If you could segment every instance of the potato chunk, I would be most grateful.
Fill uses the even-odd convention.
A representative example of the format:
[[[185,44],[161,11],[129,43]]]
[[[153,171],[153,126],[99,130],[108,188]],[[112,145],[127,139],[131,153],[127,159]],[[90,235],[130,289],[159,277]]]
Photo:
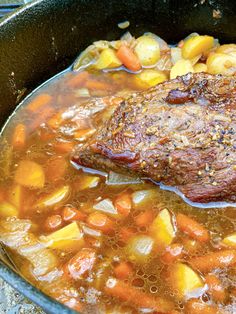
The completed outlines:
[[[19,164],[17,169],[15,173],[15,182],[21,185],[31,188],[43,188],[45,183],[45,176],[44,171],[42,166],[33,161],[28,160],[24,160],[19,163]]]
[[[68,196],[70,192],[70,187],[67,185],[66,185],[59,188],[53,192],[45,196],[38,201],[35,206],[36,207],[38,208],[49,207],[57,205],[65,200]]]
[[[231,234],[227,236],[222,240],[222,244],[227,245],[225,246],[229,246],[235,248],[236,248],[236,233],[232,233],[234,234]]]
[[[96,68],[100,70],[102,69],[113,68],[121,66],[122,64],[121,62],[117,57],[114,50],[110,48],[105,48],[101,53],[95,65]]]
[[[203,293],[204,287],[204,283],[201,277],[187,265],[182,263],[176,263],[170,267],[168,280],[171,287],[175,292],[176,290],[177,297],[181,299],[190,297],[197,294],[200,295]]]
[[[77,250],[83,246],[84,245],[84,241],[83,234],[80,228],[76,222],[74,222],[70,224],[57,231],[56,231],[51,234],[50,235],[41,237],[41,240],[46,243],[48,247],[55,249],[64,250]]]
[[[222,53],[214,53],[208,57],[206,65],[207,65],[208,71],[211,74],[220,74],[224,75],[229,76],[235,73],[236,61],[236,57],[228,54]]]
[[[150,36],[146,35],[142,36],[137,39],[137,43],[134,50],[139,59],[139,60],[143,66],[151,66],[155,65],[160,58],[160,49],[158,41],[154,38]]]
[[[173,79],[177,77],[178,76],[184,75],[190,72],[194,72],[194,70],[191,61],[189,60],[179,59],[171,69],[170,74],[170,79]]]
[[[157,70],[151,69],[147,69],[140,72],[142,73],[136,74],[136,82],[140,85],[144,87],[151,87],[163,82],[163,81],[167,80],[167,76],[162,72]]]
[[[129,241],[127,246],[127,250],[128,256],[131,261],[138,262],[144,262],[149,258],[153,248],[154,242],[154,241],[151,237],[144,235],[139,235],[132,237]]]
[[[210,49],[214,46],[214,38],[211,36],[193,36],[186,40],[182,48],[182,54],[183,58],[187,59],[191,59]]]
[[[173,240],[175,236],[175,232],[174,227],[172,223],[172,219],[171,215],[167,209],[163,209],[157,216],[154,220],[150,227],[150,232],[153,237],[155,241],[155,246],[159,249],[157,250],[162,250],[169,245],[170,245]]]

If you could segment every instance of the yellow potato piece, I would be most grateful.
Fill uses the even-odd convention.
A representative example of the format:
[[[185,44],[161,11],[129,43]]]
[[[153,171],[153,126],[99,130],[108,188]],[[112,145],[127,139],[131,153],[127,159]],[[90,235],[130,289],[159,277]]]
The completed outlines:
[[[177,77],[178,76],[184,75],[190,72],[194,72],[193,65],[192,67],[191,61],[182,59],[180,61],[179,59],[171,69],[170,74],[170,79],[173,79]]]
[[[203,281],[201,277],[187,265],[182,263],[177,263],[170,267],[169,283],[172,289],[175,291],[177,298],[184,299],[184,298],[193,296],[197,297],[197,294],[201,295],[203,292],[204,286],[205,286]]]
[[[162,72],[157,70],[151,69],[147,69],[140,72],[142,73],[136,74],[135,79],[138,84],[143,87],[151,87],[156,85],[166,80],[167,80],[167,76]]]
[[[85,175],[84,174],[81,178],[81,179],[78,183],[77,185],[76,183],[76,190],[85,190],[85,189],[97,187],[100,181],[100,178],[95,176]]]
[[[18,215],[18,211],[16,207],[11,204],[7,202],[1,202],[0,205],[0,217],[5,217],[3,218],[10,217],[14,217],[12,216],[17,217]]]
[[[110,48],[105,48],[101,53],[96,63],[95,64],[95,68],[99,69],[100,70],[109,68],[113,68],[121,66],[122,64],[121,62],[117,57],[114,50]]]
[[[16,184],[14,185],[13,185],[9,192],[8,199],[10,203],[19,209],[21,207],[23,199],[23,187],[21,185],[17,184]]]
[[[206,64],[208,69],[208,72],[211,74],[222,74],[228,76],[229,76],[235,73],[236,61],[236,57],[233,56],[228,54],[222,53],[214,53],[208,57]]]
[[[66,250],[77,250],[83,246],[84,242],[83,233],[80,228],[76,222],[74,222],[70,224],[57,231],[56,231],[51,234],[47,236],[41,237],[42,242],[46,243],[47,246],[53,249]]]
[[[45,183],[45,176],[44,172],[43,167],[35,162],[28,160],[22,160],[24,161],[20,161],[20,162],[17,169],[15,173],[15,182],[19,184],[27,187],[36,188],[43,188]]]
[[[147,35],[143,35],[137,39],[137,43],[134,50],[139,59],[140,63],[144,66],[152,66],[156,64],[160,58],[160,49],[159,44],[156,39],[152,37]]]
[[[196,63],[193,68],[194,68],[194,72],[197,73],[203,72],[207,72],[207,65],[203,63]]]
[[[175,231],[172,222],[171,215],[167,209],[163,209],[157,216],[154,220],[150,227],[150,232],[155,241],[155,246],[159,249],[157,250],[162,250],[172,242],[175,236]]]
[[[194,36],[186,40],[182,48],[182,54],[183,58],[187,59],[191,59],[197,56],[210,49],[214,46],[214,39],[212,36],[208,36],[207,35],[203,36]]]
[[[68,196],[70,192],[70,187],[66,185],[59,188],[53,192],[46,196],[45,196],[38,201],[35,206],[36,207],[38,208],[49,207],[56,205],[67,199]]]
[[[223,44],[225,45],[221,45],[218,49],[217,47],[216,53],[223,53],[228,54],[232,56],[236,57],[236,45],[234,44]]]
[[[236,233],[234,233],[224,238],[222,241],[223,244],[231,247],[236,248]]]

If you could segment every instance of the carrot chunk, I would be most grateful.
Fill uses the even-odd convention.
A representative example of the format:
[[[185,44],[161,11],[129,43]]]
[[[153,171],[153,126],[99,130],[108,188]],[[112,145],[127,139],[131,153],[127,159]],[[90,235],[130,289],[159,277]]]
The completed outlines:
[[[55,230],[62,226],[62,217],[59,215],[51,215],[53,216],[49,216],[45,221],[45,229],[50,231]]]
[[[31,111],[31,112],[35,112],[39,110],[42,107],[49,104],[51,102],[52,98],[53,97],[47,94],[41,94],[39,95],[38,95],[31,101],[27,107],[27,109]]]
[[[96,261],[96,252],[94,249],[90,248],[83,248],[71,259],[69,261],[64,267],[64,274],[74,279],[74,280],[78,280],[83,278],[87,275],[89,271],[91,271]]]
[[[126,46],[127,45],[123,45],[118,49],[117,54],[117,56],[125,67],[132,71],[139,71],[141,68],[141,64],[138,58],[132,50],[132,49]]]
[[[68,84],[69,87],[74,88],[78,88],[84,86],[89,76],[89,73],[85,71],[81,72],[80,72],[74,76],[69,80],[67,84]]]
[[[105,91],[113,89],[111,88],[113,87],[109,84],[105,82],[96,80],[88,80],[86,83],[86,87],[91,90],[105,90]]]
[[[21,149],[25,146],[26,136],[26,130],[25,125],[20,123],[16,126],[13,134],[12,143],[13,148],[17,149]]]
[[[114,231],[115,225],[113,221],[108,217],[105,214],[97,212],[95,212],[90,214],[87,220],[87,222],[91,227],[95,227],[96,229],[100,230],[105,233],[108,234],[112,233]]]
[[[155,217],[155,216],[152,210],[148,210],[144,212],[141,212],[140,214],[134,218],[135,224],[139,227],[146,227],[150,226],[150,225],[153,221]]]
[[[68,163],[64,157],[60,156],[52,156],[48,161],[46,167],[46,171],[45,171],[47,179],[51,181],[57,181],[63,179],[65,175],[68,168]]]
[[[116,278],[123,280],[129,278],[133,273],[133,269],[131,263],[122,261],[124,262],[120,262],[116,267],[115,265],[114,271]]]
[[[73,149],[75,145],[75,143],[67,141],[58,141],[54,143],[54,150],[58,153],[66,154],[70,153]]]
[[[123,227],[120,229],[119,236],[120,240],[124,243],[127,243],[130,238],[134,235],[135,235],[135,230],[133,228]]]
[[[143,308],[149,308],[160,313],[170,313],[171,310],[173,310],[173,304],[169,301],[161,297],[155,297],[151,296],[136,288],[122,281],[112,278],[107,280],[104,291],[109,295],[117,298],[124,302],[126,302],[136,307]]]
[[[209,241],[210,237],[209,238],[209,233],[205,227],[204,227],[196,221],[183,214],[179,214],[176,216],[176,220],[177,226],[179,229],[179,230],[183,232],[189,236],[201,242],[205,242]]]
[[[212,297],[215,302],[223,302],[226,300],[227,294],[221,282],[217,276],[213,274],[208,274],[205,278],[206,282],[208,286],[208,291],[209,293]]]
[[[214,305],[209,305],[197,299],[192,299],[188,301],[185,306],[185,313],[188,314],[215,314],[219,313],[217,307],[213,306]]]
[[[222,251],[214,252],[210,253],[203,256],[197,257],[195,257],[189,260],[190,265],[201,272],[210,272],[215,269],[220,268],[228,268],[235,264],[236,264],[236,250],[220,250]]]
[[[77,209],[73,207],[67,206],[66,205],[63,209],[62,213],[62,217],[64,221],[77,221],[75,220],[84,221],[86,218],[86,214],[85,214],[81,212]]]
[[[119,214],[120,214],[125,217],[127,217],[130,213],[130,211],[132,207],[132,201],[131,196],[128,192],[124,192],[120,194],[119,194],[115,200],[114,202],[114,206],[115,206]]]
[[[167,247],[165,251],[161,257],[161,261],[165,264],[171,264],[181,257],[183,253],[183,245],[182,245],[178,243],[174,243]]]

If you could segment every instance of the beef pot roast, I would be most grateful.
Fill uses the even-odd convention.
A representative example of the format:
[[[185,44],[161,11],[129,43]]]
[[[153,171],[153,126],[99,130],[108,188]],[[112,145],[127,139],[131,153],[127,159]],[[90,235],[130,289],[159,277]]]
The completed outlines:
[[[121,102],[107,122],[100,126],[97,131],[83,147],[78,147],[73,154],[72,160],[80,165],[106,171],[112,170],[116,172],[134,174],[177,188],[189,199],[194,202],[207,203],[213,201],[219,201],[236,202],[236,92],[235,79],[231,77],[215,76],[201,73],[195,74],[191,73],[160,84],[146,91],[132,94]]]

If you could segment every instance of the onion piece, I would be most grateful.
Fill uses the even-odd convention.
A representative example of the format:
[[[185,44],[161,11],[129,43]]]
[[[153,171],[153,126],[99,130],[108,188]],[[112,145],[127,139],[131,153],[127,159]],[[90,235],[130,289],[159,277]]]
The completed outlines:
[[[134,184],[138,184],[142,183],[142,180],[140,178],[136,177],[128,176],[111,171],[110,171],[107,178],[106,183],[108,185],[119,185]]]
[[[112,215],[118,215],[118,211],[117,210],[114,206],[111,200],[107,198],[108,199],[104,199],[98,203],[93,206],[93,208],[99,211]]]

